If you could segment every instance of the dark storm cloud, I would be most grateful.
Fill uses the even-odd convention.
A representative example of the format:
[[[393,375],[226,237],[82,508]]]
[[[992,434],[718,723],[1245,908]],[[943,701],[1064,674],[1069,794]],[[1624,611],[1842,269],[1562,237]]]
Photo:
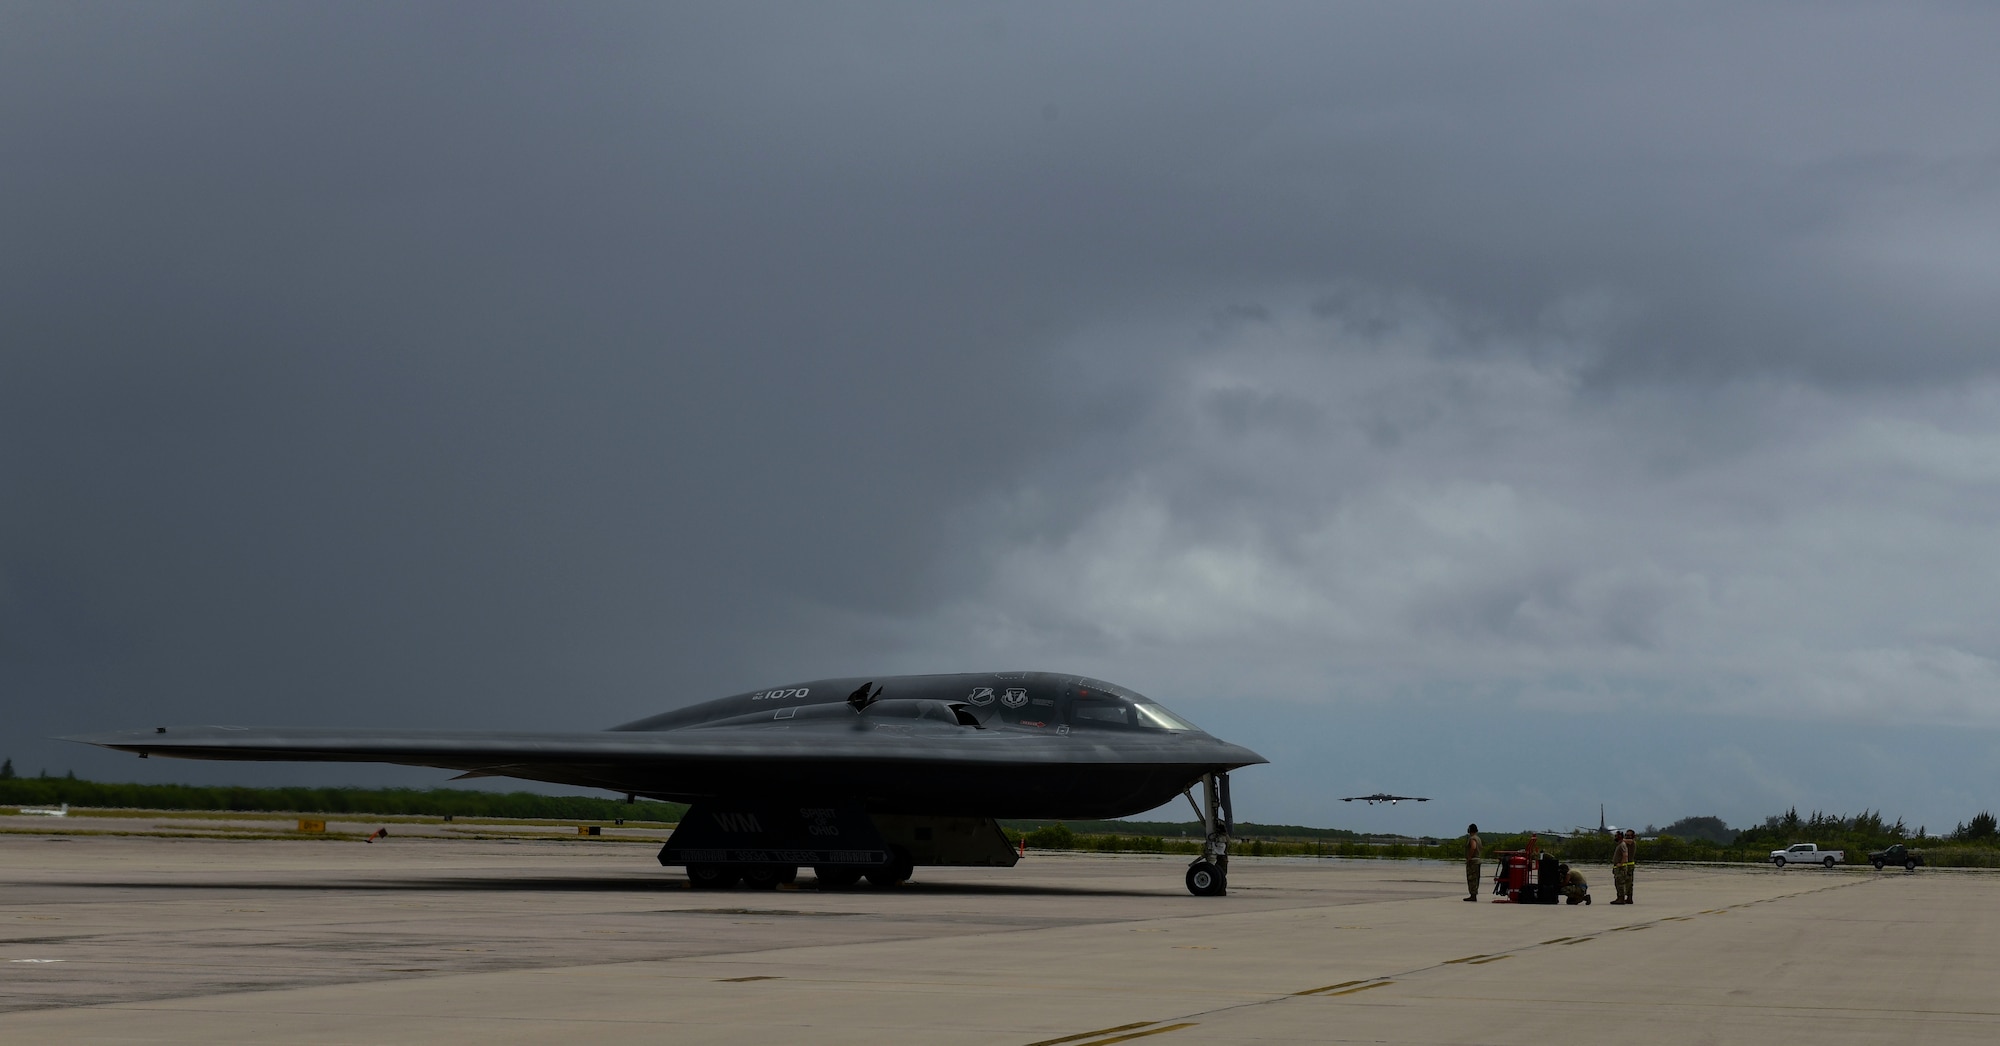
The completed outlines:
[[[1208,681],[1322,678],[1329,650],[1386,688],[1500,674],[1532,690],[1560,671],[1643,677],[1659,692],[1701,688],[1659,670],[1768,610],[1792,622],[1778,666],[1725,644],[1704,679],[1740,672],[1781,702],[1805,676],[1942,672],[1976,721],[1993,650],[1958,624],[1989,558],[1960,546],[1988,502],[2000,188],[1992,14],[1980,8],[1283,5],[536,6],[430,4],[308,8],[235,5],[14,7],[0,17],[0,316],[0,676],[27,736],[160,718],[539,725],[618,721],[664,705],[797,675],[1068,658]],[[1882,587],[1948,591],[1948,607],[1906,633],[1814,609]],[[1946,551],[1914,571],[1869,536],[1889,525]],[[1901,518],[1845,489],[1851,475],[1901,490]],[[1775,563],[1774,541],[1863,569]],[[1834,645],[1856,659],[1832,673],[1811,667]],[[1822,705],[1870,704],[1821,680]]]

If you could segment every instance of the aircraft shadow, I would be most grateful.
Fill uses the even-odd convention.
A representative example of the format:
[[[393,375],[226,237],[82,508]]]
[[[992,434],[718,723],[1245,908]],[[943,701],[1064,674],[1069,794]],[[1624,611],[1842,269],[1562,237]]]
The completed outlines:
[[[744,889],[694,891],[683,878],[654,880],[611,877],[572,878],[564,877],[492,878],[457,877],[453,878],[217,882],[74,881],[44,884],[63,888],[173,891],[332,892],[494,893],[509,892],[550,893],[664,893],[716,898],[819,894],[830,896],[998,896],[1154,897],[1174,891],[1101,888],[1039,884],[967,883],[928,883],[915,881],[887,890],[860,885],[844,890],[819,891],[808,881],[793,891],[763,891]]]

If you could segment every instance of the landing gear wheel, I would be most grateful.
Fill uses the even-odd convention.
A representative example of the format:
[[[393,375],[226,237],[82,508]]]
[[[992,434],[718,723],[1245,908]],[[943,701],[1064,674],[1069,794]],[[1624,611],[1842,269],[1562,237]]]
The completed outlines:
[[[775,890],[779,885],[794,882],[797,875],[797,866],[762,865],[749,867],[743,874],[745,885],[752,889]]]
[[[1591,896],[1585,895],[1582,903],[1587,906],[1592,904]]]
[[[1823,866],[1828,869],[1835,867],[1835,859],[1830,856],[1824,859]]]
[[[1196,896],[1223,896],[1226,892],[1226,875],[1206,860],[1197,860],[1188,867],[1185,878],[1186,885],[1190,893]]]
[[[1196,803],[1192,786],[1183,793],[1200,822],[1204,837],[1199,857],[1189,865],[1185,878],[1187,888],[1194,896],[1221,896],[1227,893],[1227,874],[1230,838],[1233,824],[1227,772],[1215,771],[1201,774],[1199,781],[1203,799]]]
[[[719,864],[705,863],[687,865],[686,870],[691,887],[698,889],[727,889],[736,885],[741,873],[737,868]]]
[[[868,871],[864,873],[872,885],[881,888],[894,887],[910,879],[914,869],[913,861],[909,853],[901,847],[892,847],[890,859],[886,865]]]
[[[822,890],[843,890],[853,887],[862,877],[862,870],[851,866],[815,866],[814,871],[817,887]]]

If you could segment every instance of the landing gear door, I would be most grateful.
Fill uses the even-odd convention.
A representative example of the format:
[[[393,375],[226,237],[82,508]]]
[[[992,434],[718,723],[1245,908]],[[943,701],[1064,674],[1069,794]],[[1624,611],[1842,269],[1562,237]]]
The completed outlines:
[[[827,866],[877,867],[888,860],[888,846],[866,812],[859,806],[806,806],[779,804],[698,803],[691,807],[658,855],[662,866],[697,864]]]

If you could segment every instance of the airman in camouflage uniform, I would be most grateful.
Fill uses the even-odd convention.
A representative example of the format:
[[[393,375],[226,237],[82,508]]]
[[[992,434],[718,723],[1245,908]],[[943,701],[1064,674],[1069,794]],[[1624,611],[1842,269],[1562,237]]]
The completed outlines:
[[[1589,903],[1587,881],[1579,869],[1569,867],[1565,876],[1561,893],[1570,905]]]
[[[1628,905],[1634,903],[1632,898],[1634,871],[1636,863],[1636,832],[1626,829],[1619,834],[1619,841],[1613,852],[1614,882],[1618,898],[1612,904]]]
[[[1467,830],[1466,853],[1466,878],[1468,890],[1467,902],[1477,903],[1481,877],[1481,842],[1476,824],[1469,824]]]

